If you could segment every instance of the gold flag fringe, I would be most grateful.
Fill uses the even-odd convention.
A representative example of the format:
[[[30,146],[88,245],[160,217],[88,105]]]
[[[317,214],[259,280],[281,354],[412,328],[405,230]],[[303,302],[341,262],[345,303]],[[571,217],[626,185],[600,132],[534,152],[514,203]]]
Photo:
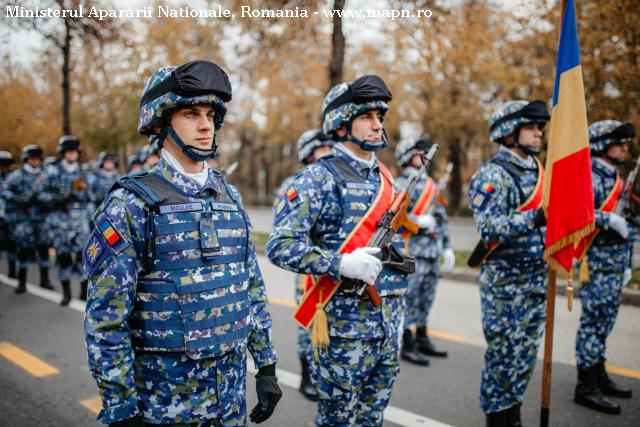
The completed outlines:
[[[570,312],[572,311],[573,301],[573,282],[572,278],[570,278],[566,289],[566,293],[568,310]]]
[[[582,283],[586,283],[590,281],[590,277],[588,259],[586,256],[584,256],[580,266],[579,273],[579,281]]]
[[[585,227],[569,235],[564,237],[547,248],[545,249],[544,256],[544,260],[548,263],[549,267],[560,273],[566,280],[570,280],[571,272],[568,271],[555,260],[552,255],[570,244],[575,244],[575,242],[595,231],[595,223],[591,223]]]
[[[313,346],[315,360],[318,360],[320,351],[327,348],[330,342],[329,338],[327,317],[324,310],[325,304],[322,300],[322,289],[320,289],[319,301],[316,305],[316,312],[313,318],[313,326],[311,336],[312,348]]]

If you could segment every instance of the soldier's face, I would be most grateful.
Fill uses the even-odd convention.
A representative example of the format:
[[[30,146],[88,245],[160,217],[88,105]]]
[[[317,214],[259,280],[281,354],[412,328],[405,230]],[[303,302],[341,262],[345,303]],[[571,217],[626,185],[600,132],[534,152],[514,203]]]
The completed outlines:
[[[114,171],[115,169],[115,163],[112,161],[108,160],[103,162],[103,170],[108,171]]]
[[[525,126],[520,129],[519,144],[525,147],[539,148],[541,143],[542,131],[538,127],[538,123],[533,123]]]
[[[173,112],[171,119],[171,124],[178,135],[186,145],[190,145],[197,148],[206,149],[212,148],[214,133],[214,126],[213,121],[216,113],[212,107],[207,105],[196,105]],[[169,134],[167,137],[171,138]]]
[[[624,159],[626,154],[628,150],[628,148],[627,144],[615,144],[610,146],[609,145],[607,155],[612,158],[617,159]]]
[[[78,151],[72,150],[68,151],[64,151],[64,160],[68,163],[73,163],[77,161],[79,156],[79,155]]]
[[[313,157],[316,161],[321,158],[331,153],[331,147],[329,146],[322,146],[314,149],[313,153]]]
[[[381,120],[382,116],[379,110],[373,110],[355,118],[352,123],[352,132],[353,136],[361,141],[382,141],[382,134],[383,126]]]
[[[43,161],[39,158],[27,158],[26,161],[31,167],[36,168],[40,166],[42,162]]]

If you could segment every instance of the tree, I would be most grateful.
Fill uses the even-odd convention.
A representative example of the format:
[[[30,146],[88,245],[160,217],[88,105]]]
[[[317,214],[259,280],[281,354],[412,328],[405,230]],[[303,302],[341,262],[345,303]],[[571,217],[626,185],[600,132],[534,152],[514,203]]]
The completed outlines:
[[[342,28],[342,17],[338,14],[334,14],[332,20],[333,20],[332,43],[332,50],[331,63],[329,67],[329,72],[330,86],[331,88],[343,82],[343,75],[345,51],[345,37]],[[343,11],[345,4],[345,0],[334,0],[334,11]]]

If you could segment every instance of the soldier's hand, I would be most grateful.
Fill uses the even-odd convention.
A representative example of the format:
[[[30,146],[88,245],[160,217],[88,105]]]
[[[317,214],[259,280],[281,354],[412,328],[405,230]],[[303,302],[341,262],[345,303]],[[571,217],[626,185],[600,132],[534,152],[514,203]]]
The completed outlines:
[[[443,262],[441,268],[444,271],[449,271],[454,267],[455,263],[455,255],[453,249],[449,248],[448,248],[444,250],[443,255]]]
[[[377,278],[383,268],[380,260],[373,255],[380,252],[379,248],[366,247],[355,249],[352,253],[343,255],[340,263],[339,270],[340,275],[349,278],[361,280],[370,285],[374,285]]]
[[[250,420],[256,424],[260,424],[269,418],[273,413],[278,402],[282,398],[282,393],[277,383],[277,378],[275,375],[275,364],[261,368],[256,376],[256,389],[259,403],[255,406],[250,415]]]
[[[610,222],[609,224],[610,228],[614,230],[620,234],[622,238],[627,239],[629,235],[629,232],[626,221],[624,218],[617,214],[611,212],[610,217]]]
[[[435,232],[436,227],[437,223],[436,219],[433,215],[429,214],[423,214],[425,215],[420,215],[416,217],[416,221],[415,221],[418,225],[420,229],[424,229],[427,233],[431,233]]]
[[[628,284],[632,277],[632,271],[630,268],[626,268],[623,274],[623,286],[625,286]]]
[[[139,415],[134,416],[136,417],[126,419],[112,423],[109,424],[109,427],[144,427],[144,425],[142,419]]]

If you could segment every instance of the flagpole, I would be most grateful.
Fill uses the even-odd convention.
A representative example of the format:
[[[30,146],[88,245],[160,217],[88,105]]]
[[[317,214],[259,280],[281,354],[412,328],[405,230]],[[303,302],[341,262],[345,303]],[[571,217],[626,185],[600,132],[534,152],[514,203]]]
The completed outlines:
[[[540,427],[549,427],[550,404],[551,390],[552,366],[553,341],[555,308],[556,284],[557,272],[549,266],[548,273],[547,298],[547,304],[545,330],[545,346],[543,364],[543,373],[541,399]],[[559,28],[559,39],[562,29],[562,22],[567,0],[560,0]]]

